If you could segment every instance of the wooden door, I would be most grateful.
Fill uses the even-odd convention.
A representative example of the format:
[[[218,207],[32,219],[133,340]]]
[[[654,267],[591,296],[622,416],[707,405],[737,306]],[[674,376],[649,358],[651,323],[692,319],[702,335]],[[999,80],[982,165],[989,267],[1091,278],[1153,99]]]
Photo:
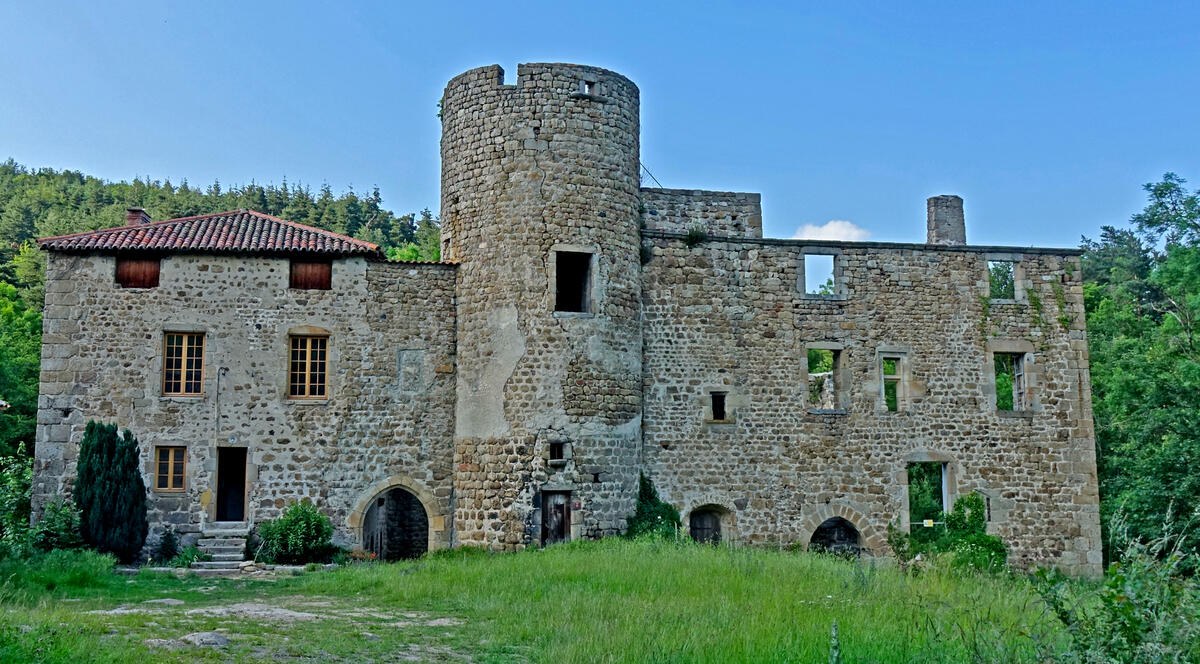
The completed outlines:
[[[691,537],[697,542],[715,544],[720,542],[720,524],[719,515],[712,511],[704,510],[691,513],[689,520]]]
[[[569,540],[570,530],[570,492],[544,492],[542,502],[542,544],[546,545]]]

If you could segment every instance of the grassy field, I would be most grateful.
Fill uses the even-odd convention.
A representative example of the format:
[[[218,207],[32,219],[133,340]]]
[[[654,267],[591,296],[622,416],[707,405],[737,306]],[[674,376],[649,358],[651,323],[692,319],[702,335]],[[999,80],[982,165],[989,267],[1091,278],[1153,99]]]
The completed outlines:
[[[148,573],[125,578],[82,563],[79,554],[24,567],[0,564],[0,660],[19,662],[252,662],[257,661],[386,662],[829,662],[834,646],[844,662],[1044,662],[1064,646],[1065,633],[1022,579],[1003,576],[964,577],[931,570],[917,575],[823,556],[649,541],[610,539],[505,555],[456,550],[409,563],[364,565],[271,580],[178,578]],[[230,641],[221,647],[200,647],[180,640],[184,635],[216,630]]]

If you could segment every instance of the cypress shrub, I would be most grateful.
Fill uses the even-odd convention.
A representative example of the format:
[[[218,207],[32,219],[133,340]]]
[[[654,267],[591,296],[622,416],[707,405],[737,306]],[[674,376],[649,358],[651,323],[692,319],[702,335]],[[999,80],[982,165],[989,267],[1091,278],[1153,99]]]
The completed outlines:
[[[132,562],[138,555],[145,542],[148,530],[146,511],[146,490],[139,468],[139,444],[128,429],[119,437],[116,427],[89,420],[80,449],[74,495],[81,514],[81,534],[88,545],[101,552],[111,552],[122,562]]]
[[[628,518],[626,536],[633,537],[649,534],[664,536],[673,536],[680,527],[680,514],[674,506],[661,500],[655,488],[651,482],[644,474],[639,474],[639,491],[634,515]]]

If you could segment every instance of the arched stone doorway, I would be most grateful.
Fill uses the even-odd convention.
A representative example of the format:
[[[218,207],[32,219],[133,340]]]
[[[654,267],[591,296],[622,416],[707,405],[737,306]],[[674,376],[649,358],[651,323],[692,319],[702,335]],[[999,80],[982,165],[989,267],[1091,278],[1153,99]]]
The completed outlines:
[[[826,552],[841,555],[859,556],[862,549],[860,533],[852,523],[841,517],[831,517],[820,524],[810,538],[808,549],[815,552]]]
[[[697,542],[708,544],[718,544],[721,540],[721,514],[717,509],[705,507],[694,510],[689,516],[689,532],[692,539]]]
[[[420,500],[412,493],[400,487],[394,487],[376,496],[364,513],[362,530],[364,549],[376,553],[377,559],[388,561],[417,558],[429,551],[429,518]]]

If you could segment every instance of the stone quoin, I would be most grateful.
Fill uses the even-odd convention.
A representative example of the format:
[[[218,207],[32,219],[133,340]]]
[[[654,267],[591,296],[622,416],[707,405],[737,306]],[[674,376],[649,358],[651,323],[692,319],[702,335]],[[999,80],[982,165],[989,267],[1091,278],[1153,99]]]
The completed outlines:
[[[141,442],[152,529],[147,551],[167,525],[187,542],[250,530],[297,500],[309,500],[333,519],[338,543],[395,558],[462,544],[509,551],[567,540],[620,534],[634,510],[640,472],[684,515],[684,529],[698,539],[768,546],[823,544],[884,556],[888,524],[909,528],[909,468],[916,463],[940,463],[943,507],[974,491],[985,497],[989,531],[1006,539],[1017,565],[1052,565],[1074,574],[1100,573],[1100,520],[1081,274],[1078,250],[967,245],[962,198],[930,197],[925,243],[763,239],[759,194],[641,187],[639,155],[639,89],[625,77],[605,69],[567,64],[523,64],[511,84],[497,65],[470,70],[448,82],[441,106],[441,263],[393,262],[368,243],[246,210],[155,222],[139,207],[122,227],[39,240],[48,257],[34,488],[35,513],[53,496],[70,493],[84,424],[93,418],[131,429]],[[990,293],[989,264],[1011,270],[1011,292]],[[997,393],[997,366],[1012,367],[1012,395]]]

